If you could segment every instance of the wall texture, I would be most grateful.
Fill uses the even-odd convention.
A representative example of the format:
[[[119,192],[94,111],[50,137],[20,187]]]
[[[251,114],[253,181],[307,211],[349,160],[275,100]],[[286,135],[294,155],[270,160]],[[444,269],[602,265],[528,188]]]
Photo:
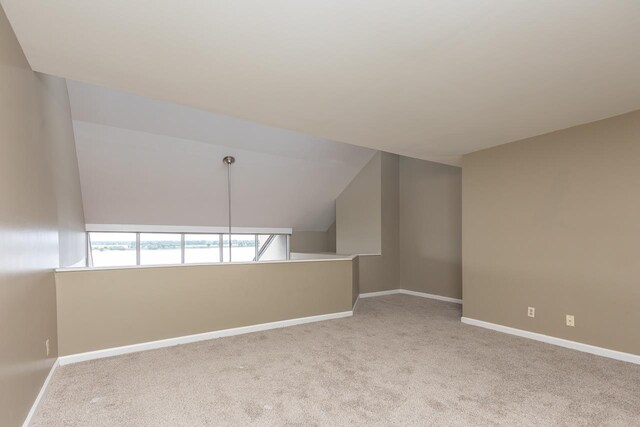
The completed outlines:
[[[73,179],[75,155],[73,136],[69,131],[71,124],[66,86],[63,80],[37,75],[32,72],[0,7],[0,85],[3,89],[0,99],[0,228],[0,339],[2,350],[0,354],[0,422],[4,427],[21,425],[36,397],[57,355],[55,284],[52,270],[62,264],[79,262],[84,256],[84,246],[79,250],[76,244],[79,229],[84,229],[79,193],[73,194],[79,187],[79,183]],[[45,342],[50,339],[51,354],[46,356]],[[65,180],[67,186],[65,192],[61,192]]]
[[[381,170],[381,204],[377,207],[381,214],[381,256],[363,256],[359,257],[360,274],[359,278],[360,292],[364,293],[395,289],[399,288],[399,258],[400,252],[399,219],[399,155],[380,152],[381,160],[380,166]]]
[[[356,176],[336,199],[336,252],[342,254],[380,254],[382,249],[381,235],[382,223],[381,207],[382,199],[381,187],[382,183],[382,153],[378,152]]]
[[[72,271],[56,273],[58,317],[59,355],[64,355],[244,326],[323,314],[351,311],[354,285],[353,260],[238,264]]]
[[[358,299],[360,294],[359,277],[359,262],[360,258],[356,256],[353,260],[352,277],[352,307],[355,308],[355,305]]]
[[[336,200],[336,248],[338,253],[347,254],[360,254],[359,261],[359,291],[363,293],[394,289],[398,288],[399,236],[399,156],[379,151]]]
[[[291,252],[304,253],[336,253],[336,226],[335,220],[330,227],[325,231],[299,231],[295,230],[291,236],[290,240]]]
[[[636,326],[640,324],[640,264],[637,259],[640,252],[640,111],[465,155],[463,161],[463,274],[464,316],[580,342],[640,355],[640,337]],[[575,327],[565,327],[565,314],[575,315]],[[527,317],[527,306],[536,307],[536,318]]]
[[[462,199],[461,168],[401,156],[399,169],[400,207],[400,288],[461,299],[462,295],[462,231],[461,227]]]
[[[327,251],[331,253],[335,253],[337,252],[336,247],[336,222],[334,221],[330,227],[326,230],[327,250]]]
[[[328,252],[327,247],[327,233],[320,231],[294,231],[290,239],[290,244],[291,252],[308,253],[323,253]]]

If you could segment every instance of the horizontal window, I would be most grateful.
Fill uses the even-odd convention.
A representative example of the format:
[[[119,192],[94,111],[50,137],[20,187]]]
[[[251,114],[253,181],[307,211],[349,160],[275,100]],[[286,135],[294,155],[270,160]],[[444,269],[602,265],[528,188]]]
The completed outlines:
[[[228,234],[178,233],[92,232],[88,232],[90,254],[89,265],[93,267],[197,263],[242,262],[285,260],[289,258],[289,234],[232,234],[230,239]]]
[[[182,261],[182,234],[156,233],[140,233],[140,265],[180,264]]]
[[[261,260],[256,250],[257,244],[257,235],[239,234],[232,234],[230,240],[228,234],[224,234],[222,237],[222,262],[246,262],[250,261]],[[281,258],[286,260],[286,257]]]
[[[205,263],[220,262],[221,246],[220,235],[214,234],[185,234],[185,263]]]
[[[129,266],[137,264],[136,237],[136,233],[116,233],[108,232],[106,233],[96,232],[94,233],[89,233],[90,237],[90,264],[97,267],[114,266]]]
[[[258,235],[259,253],[259,259],[264,261],[286,259],[288,258],[288,241],[286,235]]]

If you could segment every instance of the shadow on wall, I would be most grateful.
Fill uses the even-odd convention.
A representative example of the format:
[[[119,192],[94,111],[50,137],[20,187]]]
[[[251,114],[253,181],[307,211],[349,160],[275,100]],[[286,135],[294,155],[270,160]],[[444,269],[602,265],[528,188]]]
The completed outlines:
[[[312,254],[317,253],[317,254],[336,253],[335,240],[335,221],[326,231],[294,231],[290,239],[291,252]]]
[[[461,228],[461,168],[379,152],[363,169],[336,200],[336,239],[338,252],[360,254],[360,291],[364,293],[396,289],[400,288],[459,299],[462,297]]]

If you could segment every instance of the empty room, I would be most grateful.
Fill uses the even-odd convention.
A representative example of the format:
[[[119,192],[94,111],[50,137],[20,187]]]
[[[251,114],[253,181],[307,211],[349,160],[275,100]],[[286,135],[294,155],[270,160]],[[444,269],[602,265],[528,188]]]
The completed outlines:
[[[225,426],[640,426],[640,2],[633,0],[498,1],[494,0],[190,1],[0,0],[0,427]]]

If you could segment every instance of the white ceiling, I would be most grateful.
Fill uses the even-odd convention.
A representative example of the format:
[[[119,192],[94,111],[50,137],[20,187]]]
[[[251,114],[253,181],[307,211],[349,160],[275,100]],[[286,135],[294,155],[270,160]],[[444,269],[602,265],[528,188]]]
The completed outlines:
[[[459,154],[623,113],[640,108],[640,0],[544,0],[516,1],[494,0],[327,0],[314,2],[294,0],[231,0],[191,1],[161,0],[0,0],[32,67],[38,71],[204,109],[331,139],[446,163],[456,163]]]
[[[68,81],[86,221],[91,224],[129,224],[223,226],[227,224],[227,178],[222,159],[225,155],[234,155],[238,161],[232,166],[232,191],[233,225],[239,227],[289,227],[299,230],[325,231],[335,219],[335,199],[374,154],[373,150],[318,138],[291,131],[274,128],[187,107],[132,95],[90,85]]]

